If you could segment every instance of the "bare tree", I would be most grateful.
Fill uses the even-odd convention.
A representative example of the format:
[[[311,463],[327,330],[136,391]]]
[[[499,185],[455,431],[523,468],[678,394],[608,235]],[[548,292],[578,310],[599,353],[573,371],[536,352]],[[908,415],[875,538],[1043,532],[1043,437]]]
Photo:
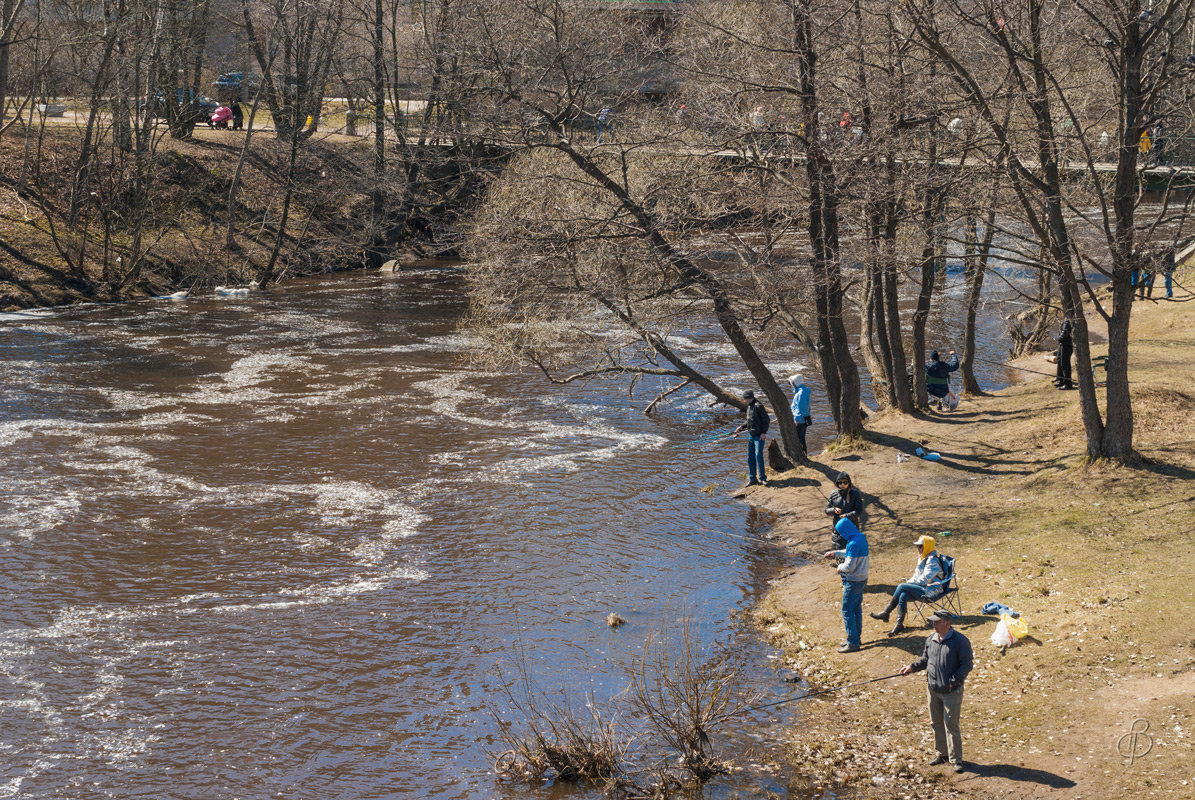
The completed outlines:
[[[1173,118],[1178,110],[1170,104],[1175,83],[1183,78],[1177,45],[1190,35],[1191,0],[1165,0],[1148,6],[1138,0],[1096,0],[1071,4],[1034,0],[1019,8],[975,7],[952,0],[909,3],[905,8],[922,44],[942,64],[1000,146],[999,159],[1018,198],[1024,220],[1033,229],[1058,279],[1062,312],[1074,321],[1078,387],[1089,458],[1134,459],[1132,405],[1128,382],[1128,332],[1133,292],[1130,277],[1142,249],[1137,214],[1144,195],[1139,161],[1142,133],[1161,119]],[[1085,295],[1109,327],[1106,412],[1102,415],[1096,397],[1087,321],[1081,303]],[[1116,114],[1114,171],[1107,178],[1098,167],[1100,148],[1095,141],[1102,119],[1089,117],[1084,108],[1104,108]],[[1111,285],[1110,304],[1093,290],[1088,271],[1107,277]],[[1018,108],[1010,123],[998,113],[998,98],[1010,91]],[[1078,192],[1063,173],[1077,166],[1083,179]],[[1092,75],[1103,75],[1092,98]],[[996,57],[1004,63],[1001,71],[991,69]],[[1171,219],[1170,229],[1182,222]]]

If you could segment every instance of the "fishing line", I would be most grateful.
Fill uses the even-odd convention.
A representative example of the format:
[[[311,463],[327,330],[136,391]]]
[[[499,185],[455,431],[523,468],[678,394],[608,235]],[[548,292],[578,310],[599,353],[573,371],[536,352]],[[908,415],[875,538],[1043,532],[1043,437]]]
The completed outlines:
[[[776,701],[747,707],[737,710],[733,713],[724,715],[715,721],[719,723],[744,713],[766,709],[823,695],[861,686],[902,676],[900,672],[873,679],[808,693]]]
[[[668,445],[669,448],[677,448],[686,447],[713,441],[717,439],[724,438],[734,435],[733,431],[728,433],[720,433],[696,439],[675,443]]]
[[[972,356],[973,360],[983,361],[987,363],[995,364],[1009,368],[1053,378],[1055,378],[1056,374],[1047,373],[1036,370],[1029,369],[998,361],[977,356]]]

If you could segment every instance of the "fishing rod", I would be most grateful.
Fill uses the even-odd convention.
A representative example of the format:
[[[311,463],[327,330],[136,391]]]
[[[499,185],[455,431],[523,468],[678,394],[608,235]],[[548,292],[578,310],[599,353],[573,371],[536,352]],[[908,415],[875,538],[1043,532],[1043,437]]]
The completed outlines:
[[[687,447],[705,443],[734,435],[734,432],[725,432],[687,441],[667,445],[671,448]]]
[[[752,706],[740,709],[733,714],[724,715],[718,722],[723,721],[739,714],[765,709],[803,700],[819,696],[894,678],[902,676],[900,672],[873,679],[817,691],[763,704]]]
[[[1053,378],[1057,375],[1048,373],[1016,366],[1008,363],[976,356],[972,356],[973,360],[983,361],[987,363],[995,364],[1009,368]]]

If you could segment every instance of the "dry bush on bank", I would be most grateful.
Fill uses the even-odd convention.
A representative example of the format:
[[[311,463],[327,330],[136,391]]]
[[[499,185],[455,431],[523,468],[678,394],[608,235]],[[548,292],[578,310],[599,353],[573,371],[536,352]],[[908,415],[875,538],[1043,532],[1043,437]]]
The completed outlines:
[[[742,655],[720,646],[710,655],[703,654],[697,644],[690,620],[685,618],[675,640],[662,631],[650,636],[633,665],[630,695],[634,704],[652,730],[678,755],[681,767],[698,782],[727,772],[727,766],[709,753],[711,730],[749,705],[750,697],[744,686],[745,663]]]
[[[536,781],[549,780],[595,785],[623,798],[668,798],[690,790],[715,777],[730,772],[730,765],[713,756],[711,736],[721,724],[741,711],[755,698],[746,688],[746,657],[722,645],[707,653],[700,645],[687,617],[673,636],[664,630],[651,633],[632,664],[628,691],[602,704],[589,692],[583,708],[577,708],[564,696],[556,702],[537,688],[524,658],[519,662],[516,678],[504,683],[504,693],[515,723],[494,708],[490,710],[507,750],[493,754],[495,772],[504,777]]]

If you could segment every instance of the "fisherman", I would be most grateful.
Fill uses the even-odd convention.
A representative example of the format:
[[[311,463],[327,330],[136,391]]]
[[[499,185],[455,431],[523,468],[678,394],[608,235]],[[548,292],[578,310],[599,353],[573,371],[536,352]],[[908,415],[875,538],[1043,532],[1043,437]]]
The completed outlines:
[[[808,453],[806,438],[807,429],[811,423],[811,390],[804,382],[801,371],[797,371],[789,378],[794,390],[794,395],[791,407],[803,453]]]
[[[747,401],[746,419],[734,432],[734,435],[746,430],[749,436],[748,445],[748,467],[749,477],[748,486],[765,484],[767,480],[765,472],[764,451],[764,436],[770,427],[770,418],[764,406],[756,400],[754,392],[750,390],[744,392],[743,399]]]
[[[844,548],[828,551],[823,556],[830,561],[843,560],[837,566],[843,589],[843,595],[841,612],[847,639],[838,649],[839,653],[857,652],[860,648],[862,629],[862,596],[867,584],[869,568],[869,549],[867,539],[849,519],[843,517],[835,525],[835,532],[847,542]]]
[[[969,640],[962,634],[952,629],[953,615],[941,610],[929,616],[935,631],[926,640],[921,658],[901,669],[899,674],[904,675],[923,670],[927,671],[929,711],[934,732],[937,755],[929,764],[936,765],[951,762],[956,773],[965,771],[962,755],[962,740],[959,723],[964,683],[973,666],[973,652]]]
[[[863,504],[861,492],[853,486],[852,480],[847,472],[843,471],[836,476],[835,481],[837,488],[829,497],[825,510],[825,514],[832,517],[832,543],[835,549],[843,549],[846,545],[846,540],[839,535],[837,524],[841,519],[848,519],[854,527],[861,528]]]
[[[868,615],[872,618],[887,623],[892,610],[898,610],[894,627],[889,631],[889,635],[897,635],[905,629],[904,624],[909,599],[933,599],[935,589],[939,587],[946,574],[940,555],[936,552],[935,538],[923,534],[915,543],[918,548],[920,557],[913,575],[906,581],[897,586],[887,607],[881,612],[873,612]]]
[[[1068,390],[1074,388],[1071,371],[1071,360],[1073,353],[1073,324],[1068,317],[1063,319],[1057,339],[1059,345],[1056,369],[1056,377],[1053,382],[1059,390]]]
[[[950,382],[949,373],[959,369],[959,361],[955,351],[950,350],[951,362],[944,362],[940,359],[938,350],[933,350],[930,355],[930,360],[926,366],[926,389],[927,393],[945,403],[945,399],[950,390]]]
[[[1164,280],[1165,292],[1165,296],[1168,300],[1173,298],[1173,278],[1176,268],[1176,255],[1174,246],[1171,246],[1166,248],[1161,260],[1161,270]]]

